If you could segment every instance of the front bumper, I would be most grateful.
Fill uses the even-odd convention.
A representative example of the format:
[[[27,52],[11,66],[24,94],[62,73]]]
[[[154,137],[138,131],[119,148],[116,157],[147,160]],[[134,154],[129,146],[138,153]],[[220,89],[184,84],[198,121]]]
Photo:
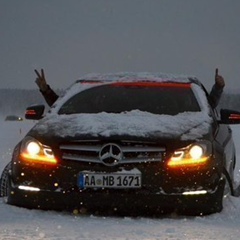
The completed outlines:
[[[203,194],[188,194],[190,195],[176,194],[152,193],[144,191],[99,190],[95,191],[91,190],[87,191],[74,190],[65,192],[39,191],[30,191],[22,190],[17,187],[12,185],[10,191],[7,202],[10,204],[28,208],[51,210],[62,210],[73,211],[77,209],[81,212],[82,209],[87,210],[92,213],[97,213],[101,212],[108,213],[121,213],[125,215],[141,215],[158,214],[174,212],[194,215],[199,214],[206,214],[221,211],[222,209],[222,197],[225,184],[225,180],[221,179],[217,187],[214,191],[210,191]]]

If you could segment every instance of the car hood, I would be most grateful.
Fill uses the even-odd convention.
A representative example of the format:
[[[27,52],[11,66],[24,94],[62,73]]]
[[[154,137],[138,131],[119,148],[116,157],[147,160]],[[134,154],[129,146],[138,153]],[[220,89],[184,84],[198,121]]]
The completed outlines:
[[[198,139],[208,134],[212,121],[208,114],[204,112],[184,112],[174,116],[166,115],[158,115],[136,110],[133,111],[119,114],[111,113],[83,114],[62,115],[54,114],[49,114],[35,125],[28,135],[37,136],[40,138],[53,139],[53,138],[60,139],[70,138],[73,139],[85,139],[86,137],[99,138],[111,138],[111,136],[128,136],[132,138],[143,138],[145,139],[158,138],[188,140]]]

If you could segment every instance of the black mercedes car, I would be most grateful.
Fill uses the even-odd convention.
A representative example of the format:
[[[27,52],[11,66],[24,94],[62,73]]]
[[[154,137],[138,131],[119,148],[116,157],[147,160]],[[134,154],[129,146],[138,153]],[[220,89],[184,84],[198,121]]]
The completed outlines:
[[[224,197],[229,194],[234,195],[234,185],[235,151],[231,129],[228,124],[240,123],[240,113],[232,110],[222,109],[218,112],[210,106],[208,94],[201,82],[193,77],[144,73],[120,73],[122,74],[89,75],[75,82],[55,103],[45,115],[43,105],[30,106],[26,111],[25,118],[39,120],[36,124],[17,145],[14,149],[11,162],[7,165],[2,174],[1,181],[1,195],[5,197],[7,203],[28,208],[38,208],[43,209],[91,211],[130,214],[152,214],[166,212],[174,212],[186,214],[200,215],[222,211]]]

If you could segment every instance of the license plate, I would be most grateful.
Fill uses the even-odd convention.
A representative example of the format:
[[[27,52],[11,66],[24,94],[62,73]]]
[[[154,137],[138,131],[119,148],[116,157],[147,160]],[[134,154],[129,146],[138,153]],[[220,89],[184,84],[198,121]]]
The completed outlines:
[[[113,173],[109,174],[103,173],[87,173],[83,172],[85,173],[80,173],[78,180],[78,184],[80,188],[140,188],[141,186],[141,174],[137,174],[117,173]]]

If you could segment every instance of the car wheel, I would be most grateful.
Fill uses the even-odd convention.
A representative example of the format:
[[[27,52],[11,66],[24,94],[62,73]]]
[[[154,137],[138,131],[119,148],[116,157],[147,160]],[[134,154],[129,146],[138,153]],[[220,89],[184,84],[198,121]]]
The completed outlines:
[[[218,188],[218,190],[211,196],[207,199],[207,203],[209,203],[203,207],[202,210],[201,215],[205,215],[221,212],[223,208],[223,202],[224,198],[230,194],[230,190],[231,188],[229,183],[227,179],[225,178],[223,178],[220,182]]]
[[[233,170],[235,170],[236,164],[236,156],[234,156],[233,165]]]
[[[223,192],[222,194],[216,195],[215,201],[214,208],[215,211],[212,212],[221,212],[223,208],[223,203],[225,199],[229,196],[233,194],[232,183],[230,178],[224,177],[225,182]]]
[[[231,183],[228,183],[230,182],[226,179],[225,183],[226,182],[225,184],[223,198],[225,198],[230,195],[232,195],[232,192]]]
[[[0,197],[6,197],[8,196],[9,186],[9,179],[8,174],[11,168],[11,162],[9,162],[5,167],[2,173],[0,180]]]

